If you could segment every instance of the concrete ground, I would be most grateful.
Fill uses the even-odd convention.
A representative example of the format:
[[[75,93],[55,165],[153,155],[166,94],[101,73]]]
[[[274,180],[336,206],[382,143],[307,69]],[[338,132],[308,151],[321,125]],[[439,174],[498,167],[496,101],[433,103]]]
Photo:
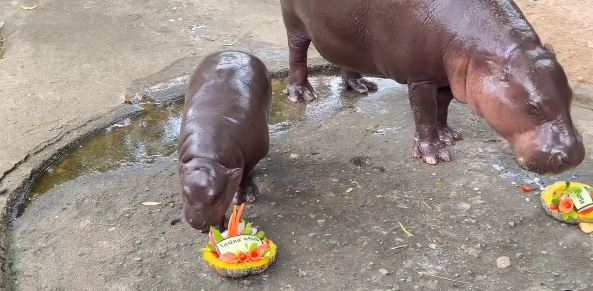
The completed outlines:
[[[465,140],[450,148],[454,161],[436,166],[430,166],[410,157],[413,124],[404,87],[389,81],[380,81],[380,92],[362,97],[342,91],[339,78],[321,77],[313,83],[321,95],[317,102],[294,111],[289,109],[275,116],[292,115],[289,128],[274,132],[269,157],[259,165],[256,175],[261,191],[258,201],[246,210],[248,219],[261,226],[280,247],[277,260],[264,275],[237,280],[222,279],[211,273],[200,260],[197,249],[206,243],[206,236],[177,221],[182,205],[176,173],[176,156],[158,155],[151,161],[130,163],[104,171],[86,171],[56,185],[31,203],[10,229],[9,259],[15,290],[50,289],[81,290],[103,289],[144,290],[228,290],[235,288],[262,290],[563,290],[592,290],[593,236],[581,233],[576,227],[562,224],[547,216],[536,193],[523,193],[516,187],[537,177],[518,169],[506,144],[460,105],[453,105],[451,123],[464,131]],[[151,142],[136,139],[140,129],[158,128],[163,137],[175,136],[179,119],[178,109],[160,122],[134,121],[127,125],[130,138],[117,137],[127,142],[123,148],[133,153],[152,148]],[[582,130],[589,153],[593,152],[592,110],[575,107],[576,125]],[[563,177],[593,183],[593,158],[590,154],[581,166],[562,177],[540,177],[544,184]],[[73,157],[83,163],[92,163],[92,151],[86,151],[84,145]],[[504,269],[497,268],[497,258],[508,256],[512,265]],[[58,163],[52,172],[67,171],[70,163]],[[161,202],[159,206],[143,206],[144,201]],[[159,142],[174,144],[174,139],[160,138]],[[120,147],[115,143],[108,151],[117,153]],[[414,236],[409,236],[400,228],[401,223]],[[285,98],[277,93],[275,103]],[[303,116],[300,123],[294,124],[297,116]],[[106,135],[118,134],[111,130]]]
[[[38,168],[48,164],[47,160],[84,135],[138,109],[124,104],[128,100],[143,94],[149,86],[172,80],[169,84],[183,84],[183,78],[205,54],[221,49],[238,48],[254,51],[265,49],[268,60],[285,61],[285,36],[277,1],[265,0],[225,1],[202,0],[196,1],[68,1],[35,0],[26,2],[8,1],[0,2],[0,105],[0,189],[0,204],[2,212],[2,230],[6,225],[7,202],[14,199],[14,194],[27,190],[27,182],[36,175]],[[544,41],[553,45],[575,88],[577,99],[582,106],[591,107],[592,93],[593,67],[587,62],[593,58],[593,8],[587,0],[517,0],[519,4]],[[6,233],[0,233],[1,250],[6,247],[2,238]]]
[[[93,120],[100,119],[122,106],[128,88],[166,80],[192,69],[194,62],[179,67],[180,60],[200,56],[216,50],[247,46],[286,48],[285,34],[277,1],[267,0],[223,1],[208,0],[154,1],[74,1],[31,0],[27,1],[3,1],[0,5],[0,22],[4,22],[4,55],[0,62],[0,117],[0,179],[23,162],[29,171],[34,165],[26,165],[27,159],[36,154],[56,150],[50,145],[67,143],[72,136],[80,134],[77,129]],[[572,81],[576,84],[593,84],[593,69],[585,60],[593,60],[593,20],[589,17],[593,12],[593,8],[587,0],[517,0],[519,4],[544,40],[554,46]],[[36,7],[30,11],[22,7]]]

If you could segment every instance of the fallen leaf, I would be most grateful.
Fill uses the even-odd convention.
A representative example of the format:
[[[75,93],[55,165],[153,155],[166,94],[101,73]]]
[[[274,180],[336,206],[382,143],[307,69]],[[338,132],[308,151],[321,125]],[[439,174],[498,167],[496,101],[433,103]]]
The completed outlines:
[[[438,187],[442,187],[443,185],[443,179],[439,179],[441,178],[437,179],[433,182],[436,184],[434,185]]]
[[[156,206],[162,204],[159,202],[148,201],[146,202],[142,202],[142,205],[149,206]]]
[[[401,222],[399,222],[399,225],[402,231],[409,237],[415,236],[412,233],[407,230]]]
[[[28,10],[32,10],[38,7],[37,6],[36,4],[32,5],[28,5],[28,4],[21,3],[20,6],[21,9]]]

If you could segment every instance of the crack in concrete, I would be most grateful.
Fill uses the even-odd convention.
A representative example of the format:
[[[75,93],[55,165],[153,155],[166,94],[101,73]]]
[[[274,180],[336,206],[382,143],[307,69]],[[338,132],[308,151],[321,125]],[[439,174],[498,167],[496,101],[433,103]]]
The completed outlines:
[[[0,184],[2,184],[4,178],[9,174],[16,169],[22,164],[28,160],[31,156],[36,154],[42,151],[48,147],[57,143],[63,139],[67,135],[74,131],[78,130],[92,122],[97,121],[104,116],[97,116],[69,129],[60,131],[58,134],[46,141],[38,145],[28,152],[24,157],[24,158],[15,163],[7,170],[0,174]]]
[[[4,21],[0,20],[0,59],[2,59],[5,53],[5,39],[3,35],[4,29],[5,24]]]

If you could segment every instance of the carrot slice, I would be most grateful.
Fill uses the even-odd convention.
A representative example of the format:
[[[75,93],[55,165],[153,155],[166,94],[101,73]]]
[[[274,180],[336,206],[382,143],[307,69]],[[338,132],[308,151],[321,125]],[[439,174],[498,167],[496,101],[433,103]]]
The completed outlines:
[[[241,219],[245,204],[243,202],[239,207],[239,209],[237,215],[235,219],[236,219],[237,227],[237,232],[238,230],[238,226],[240,225]]]
[[[237,210],[236,206],[233,206],[233,210],[231,215],[229,219],[228,228],[228,236],[231,237],[232,237],[236,235],[234,231],[235,227],[234,227]]]

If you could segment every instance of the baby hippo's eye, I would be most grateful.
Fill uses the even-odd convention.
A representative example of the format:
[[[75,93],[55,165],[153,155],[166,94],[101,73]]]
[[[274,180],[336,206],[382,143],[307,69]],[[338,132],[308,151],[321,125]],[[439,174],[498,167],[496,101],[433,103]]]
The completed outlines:
[[[540,113],[541,111],[541,107],[540,103],[536,102],[529,102],[527,105],[528,114],[532,115],[536,115]]]

